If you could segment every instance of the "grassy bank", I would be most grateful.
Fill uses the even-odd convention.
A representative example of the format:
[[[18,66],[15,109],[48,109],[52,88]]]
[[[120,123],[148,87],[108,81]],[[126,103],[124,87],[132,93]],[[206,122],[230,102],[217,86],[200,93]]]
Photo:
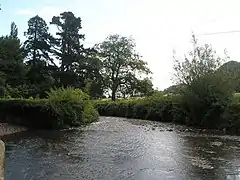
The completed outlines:
[[[77,126],[89,123],[98,120],[98,114],[88,96],[79,90],[75,89],[67,88],[69,89],[63,89],[53,90],[49,92],[47,99],[0,99],[0,118],[1,122],[7,122],[13,124],[23,125],[27,127],[36,128],[52,129],[68,127]]]
[[[173,95],[161,96],[154,96],[146,98],[141,99],[137,99],[119,100],[114,102],[105,100],[103,101],[99,100],[95,101],[95,105],[98,110],[99,114],[103,116],[113,116],[130,118],[143,119],[164,122],[170,122],[203,128],[210,129],[214,129],[225,130],[232,133],[240,133],[240,101],[234,97],[232,103],[227,106],[224,111],[220,111],[217,105],[205,112],[204,116],[201,117],[208,117],[200,122],[194,121],[193,117],[194,115],[189,113],[189,108],[188,110],[183,101],[181,96]],[[199,112],[203,113],[200,108]]]

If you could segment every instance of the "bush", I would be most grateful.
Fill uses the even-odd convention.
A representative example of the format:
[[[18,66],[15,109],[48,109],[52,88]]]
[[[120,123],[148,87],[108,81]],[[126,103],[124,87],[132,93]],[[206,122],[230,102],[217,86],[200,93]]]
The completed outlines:
[[[198,99],[193,92],[189,92],[188,100],[186,103],[187,95],[186,93],[184,96],[176,95],[155,95],[147,98],[139,99],[133,99],[113,101],[106,100],[102,101],[101,100],[93,101],[100,115],[105,116],[113,116],[131,118],[142,119],[165,122],[170,122],[192,126],[207,128],[213,128],[222,130],[225,129],[229,132],[234,133],[240,133],[240,103],[235,101],[231,101],[228,99],[228,95],[224,96],[227,98],[221,97],[223,101],[218,100],[214,102],[210,99],[218,97],[215,93],[212,97],[210,95]],[[196,123],[194,123],[192,114],[190,112],[197,116]],[[207,101],[209,99],[211,100]]]
[[[231,100],[233,92],[233,88],[231,88],[231,83],[229,83],[229,79],[226,74],[220,73],[212,73],[214,74],[209,74],[198,79],[186,87],[182,93],[182,106],[188,118],[187,124],[190,125],[200,126],[206,128],[219,128],[218,125],[225,122],[222,122],[227,120],[223,119],[222,116],[225,111],[231,103]]]
[[[10,123],[19,124],[29,127],[38,128],[46,128],[50,129],[57,128],[61,128],[71,126],[77,126],[95,121],[98,119],[98,114],[92,103],[89,99],[87,95],[78,89],[70,88],[62,88],[58,89],[51,89],[51,91],[47,93],[49,98],[45,99],[35,99],[31,98],[27,99],[0,99],[0,116],[2,121],[5,121]]]
[[[168,122],[184,123],[184,113],[180,107],[180,100],[179,96],[161,96],[157,95],[159,96],[152,96],[147,98],[139,99],[119,100],[114,102],[112,101],[95,101],[95,105],[98,110],[99,114],[103,116],[115,116],[131,118],[151,120],[157,121]]]
[[[77,126],[95,121],[98,119],[98,114],[91,101],[90,100],[88,95],[83,92],[79,89],[69,88],[63,89],[65,88],[61,88],[57,89],[51,89],[47,94],[49,95],[47,96],[48,102],[48,107],[50,107],[54,113],[58,115],[58,124],[60,127],[66,125],[73,126]]]

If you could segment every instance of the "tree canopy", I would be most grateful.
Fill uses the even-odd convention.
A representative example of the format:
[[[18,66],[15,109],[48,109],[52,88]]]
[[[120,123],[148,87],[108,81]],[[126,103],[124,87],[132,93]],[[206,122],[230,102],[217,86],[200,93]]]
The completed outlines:
[[[107,87],[111,92],[112,101],[116,99],[116,94],[118,93],[126,95],[133,94],[134,90],[135,82],[140,80],[141,75],[147,75],[151,73],[151,72],[147,66],[147,63],[141,59],[141,57],[136,51],[136,45],[134,39],[130,37],[125,37],[115,34],[117,35],[111,35],[106,38],[106,40],[99,44],[98,43],[97,49],[99,53],[99,56],[103,64],[103,78],[107,85]],[[132,89],[132,92],[129,92],[129,89]]]
[[[109,92],[114,101],[117,95],[121,97],[136,96],[142,96],[148,94],[153,88],[151,80],[148,76],[150,72],[146,62],[141,59],[142,58],[136,51],[136,45],[133,38],[119,35],[109,35],[103,42],[88,48],[84,47],[85,36],[82,32],[82,18],[74,16],[74,13],[68,11],[52,17],[50,25],[43,18],[38,15],[31,17],[28,21],[28,27],[24,33],[26,40],[22,43],[18,37],[18,26],[12,21],[9,35],[0,37],[0,96],[23,97],[45,97],[48,89],[55,87],[72,87],[79,88],[89,93],[92,98],[100,98],[106,96]],[[55,34],[50,33],[51,26],[55,28]]]

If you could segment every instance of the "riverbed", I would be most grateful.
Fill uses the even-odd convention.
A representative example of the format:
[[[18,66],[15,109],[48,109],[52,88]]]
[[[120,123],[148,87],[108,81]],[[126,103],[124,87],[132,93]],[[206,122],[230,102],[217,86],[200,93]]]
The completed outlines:
[[[186,130],[186,127],[171,124],[140,120],[108,117],[101,117],[99,121],[83,128],[61,131],[30,131],[4,136],[3,139],[6,144],[6,154],[5,179],[8,180],[162,180],[166,179],[187,180],[210,179],[208,180],[221,179],[240,179],[240,137],[206,132],[200,132],[197,130]]]

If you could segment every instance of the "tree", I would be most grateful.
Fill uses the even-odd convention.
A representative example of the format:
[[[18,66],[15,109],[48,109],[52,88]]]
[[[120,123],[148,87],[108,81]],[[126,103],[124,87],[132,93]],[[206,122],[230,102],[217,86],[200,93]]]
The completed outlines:
[[[86,51],[83,46],[79,41],[84,40],[84,35],[79,33],[79,32],[82,28],[81,23],[81,18],[79,17],[75,17],[75,15],[71,12],[63,12],[58,16],[54,16],[50,24],[54,25],[58,28],[58,32],[55,34],[59,37],[57,40],[58,44],[58,48],[55,52],[56,57],[60,60],[60,65],[61,63],[59,77],[60,75],[60,85],[63,86],[67,86],[75,84],[78,84],[79,77],[78,76],[75,72],[78,67],[79,70],[79,62],[84,59],[86,54],[85,53]]]
[[[11,37],[12,36],[2,36],[4,37],[0,37],[0,71],[1,87],[8,85],[12,87],[17,87],[25,83],[25,75],[26,71],[25,66],[23,63],[23,53],[19,39]]]
[[[53,47],[56,42],[54,38],[50,35],[48,27],[46,23],[42,18],[37,15],[31,18],[28,22],[28,30],[24,33],[27,39],[24,43],[24,47],[26,55],[28,71],[26,75],[27,79],[28,86],[31,90],[29,93],[30,96],[36,96],[37,94],[44,98],[45,91],[50,89],[55,83],[55,82],[52,76],[55,73],[51,69],[52,65],[53,66],[57,67],[52,57],[51,56],[53,52]]]
[[[111,91],[112,100],[116,100],[116,93],[125,86],[125,88],[131,84],[132,84],[132,80],[139,79],[141,74],[147,74],[151,73],[148,67],[146,62],[142,60],[139,54],[135,51],[136,45],[134,39],[128,37],[124,37],[119,35],[110,35],[103,42],[96,46],[99,53],[100,58],[103,64],[103,76],[106,83],[106,87],[105,88]]]
[[[136,93],[138,96],[146,96],[150,95],[154,92],[153,85],[153,84],[150,78],[145,78],[141,80],[140,80],[137,82]]]
[[[177,58],[175,52],[174,53],[174,65],[175,75],[174,73],[175,79],[177,84],[190,85],[192,81],[193,82],[206,75],[215,72],[220,66],[223,62],[223,59],[219,57],[216,55],[216,51],[214,51],[210,45],[206,44],[203,46],[199,46],[197,40],[193,34],[192,36],[193,50],[189,53],[189,57],[185,55],[184,60],[184,62]]]
[[[20,40],[15,38],[13,38],[10,36],[3,36],[1,37],[0,38],[0,60],[5,60],[17,62],[22,62],[23,60],[23,52],[21,46]]]
[[[17,38],[18,34],[18,30],[17,25],[13,22],[12,21],[11,26],[10,37],[15,38]]]
[[[182,85],[184,88],[180,89],[182,96],[182,104],[184,109],[187,116],[187,123],[193,125],[198,125],[203,126],[207,128],[214,128],[219,127],[219,123],[221,125],[222,115],[229,103],[234,89],[230,80],[231,79],[228,74],[217,70],[226,58],[221,58],[217,56],[215,52],[210,45],[200,46],[197,41],[193,34],[193,51],[189,52],[189,56],[185,56],[183,61],[177,59],[174,55],[175,61],[174,67],[175,73],[175,79],[177,83]]]
[[[52,50],[53,43],[55,43],[55,41],[53,37],[49,34],[48,29],[49,29],[46,23],[42,18],[37,15],[37,16],[32,17],[28,22],[28,28],[27,32],[24,33],[27,39],[24,43],[25,53],[26,51],[27,57],[27,63],[32,65],[36,65],[38,63],[51,64],[55,65],[54,60],[50,57],[50,53],[54,50]]]
[[[77,75],[78,73],[79,79],[79,83],[80,81],[82,85],[79,87],[84,87],[88,86],[89,89],[88,90],[91,97],[95,98],[99,98],[103,96],[104,92],[104,82],[102,73],[103,65],[100,59],[98,58],[97,53],[98,52],[92,51],[87,54],[86,58],[82,59],[79,63],[79,65],[77,69],[76,70]]]

